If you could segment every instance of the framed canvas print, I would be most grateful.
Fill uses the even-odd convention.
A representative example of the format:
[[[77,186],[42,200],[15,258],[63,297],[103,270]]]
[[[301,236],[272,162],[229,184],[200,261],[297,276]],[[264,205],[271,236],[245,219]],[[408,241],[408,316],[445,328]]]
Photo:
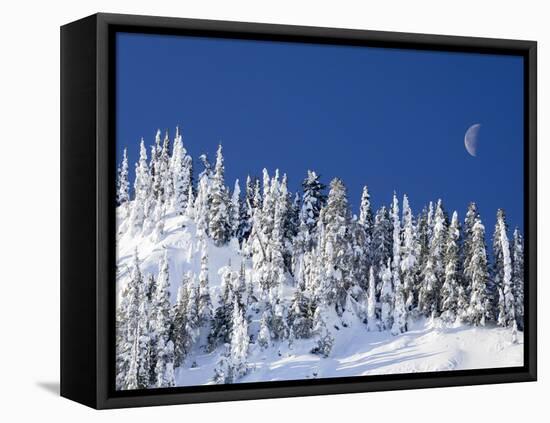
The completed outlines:
[[[61,394],[95,408],[107,408],[536,380],[536,42],[104,14],[97,14],[61,27]]]

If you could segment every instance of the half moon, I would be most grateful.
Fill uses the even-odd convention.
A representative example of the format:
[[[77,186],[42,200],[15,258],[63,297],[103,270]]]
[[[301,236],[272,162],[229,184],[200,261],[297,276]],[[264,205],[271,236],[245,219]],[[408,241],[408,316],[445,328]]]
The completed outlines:
[[[478,136],[481,124],[477,123],[468,128],[465,135],[464,141],[465,147],[467,151],[471,156],[475,157],[477,156],[478,142]]]

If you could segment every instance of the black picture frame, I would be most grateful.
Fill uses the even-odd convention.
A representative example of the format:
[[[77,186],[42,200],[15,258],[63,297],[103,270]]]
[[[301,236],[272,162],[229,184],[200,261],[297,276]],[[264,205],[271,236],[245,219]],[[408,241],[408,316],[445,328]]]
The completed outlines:
[[[537,46],[535,41],[524,41],[295,26],[142,16],[99,13],[61,27],[61,396],[97,409],[345,393],[513,382],[534,381],[537,376],[537,214],[537,145]],[[524,60],[524,178],[526,243],[525,248],[525,303],[524,366],[520,367],[326,379],[170,388],[118,392],[114,390],[114,269],[115,245],[114,232],[115,123],[114,34],[118,31],[157,34],[181,34],[214,37],[382,47],[424,50],[491,53],[522,56]]]

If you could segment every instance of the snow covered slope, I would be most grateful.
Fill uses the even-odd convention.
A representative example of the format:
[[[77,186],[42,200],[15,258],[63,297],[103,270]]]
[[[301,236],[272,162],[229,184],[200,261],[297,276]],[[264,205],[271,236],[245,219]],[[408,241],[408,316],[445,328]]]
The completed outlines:
[[[488,368],[523,366],[523,334],[519,333],[519,341],[516,345],[511,342],[511,330],[500,328],[476,328],[467,326],[452,328],[443,328],[426,321],[415,323],[414,329],[395,337],[388,332],[367,332],[364,325],[355,325],[335,332],[335,346],[329,357],[325,358],[309,353],[314,344],[311,340],[297,341],[290,347],[286,343],[264,351],[256,349],[251,352],[249,359],[252,371],[238,381],[245,382],[272,381],[388,374]],[[217,353],[207,354],[199,352],[190,359],[196,362],[195,368],[182,368],[176,374],[177,384],[181,386],[210,383],[217,359]]]
[[[438,320],[422,319],[410,324],[408,332],[394,336],[387,331],[369,332],[366,325],[352,312],[346,312],[342,318],[334,315],[326,323],[334,339],[334,346],[328,358],[310,353],[315,343],[314,339],[287,341],[276,343],[270,348],[262,349],[255,343],[250,344],[248,363],[250,371],[237,382],[269,381],[418,372],[520,366],[523,364],[523,333],[518,333],[518,343],[512,343],[512,330],[507,328],[462,326],[446,327]],[[178,288],[185,272],[190,271],[198,274],[200,269],[200,255],[195,224],[185,217],[170,213],[165,218],[164,233],[157,242],[150,236],[133,236],[127,231],[122,231],[117,246],[118,260],[117,287],[119,292],[128,280],[133,253],[137,248],[143,274],[157,274],[159,261],[168,249],[171,302],[175,302]],[[185,365],[176,369],[176,386],[187,386],[213,383],[214,370],[222,354],[221,347],[211,352],[206,352],[203,346],[196,345],[185,360]],[[221,280],[219,269],[229,264],[235,269],[239,268],[242,258],[235,240],[225,247],[216,247],[211,241],[207,241],[209,261],[209,283],[214,308],[218,305],[221,292]],[[260,315],[252,315],[249,330],[253,336],[258,332]],[[293,287],[284,287],[284,299],[289,302],[293,292]],[[119,218],[119,225],[124,225],[125,219]]]

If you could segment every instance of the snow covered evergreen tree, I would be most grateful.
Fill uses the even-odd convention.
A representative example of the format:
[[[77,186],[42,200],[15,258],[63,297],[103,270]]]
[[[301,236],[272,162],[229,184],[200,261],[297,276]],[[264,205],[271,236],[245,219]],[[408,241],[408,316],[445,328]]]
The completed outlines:
[[[353,276],[350,275],[350,280],[353,299],[356,301],[361,301],[360,298],[368,288],[368,279],[364,276],[368,274],[369,264],[369,245],[366,234],[365,227],[361,225],[356,216],[354,215],[350,222],[349,227],[351,241],[352,256],[351,269],[353,272]]]
[[[407,313],[405,304],[404,291],[401,280],[401,225],[399,213],[399,206],[397,197],[394,191],[391,212],[391,217],[393,229],[393,248],[392,271],[394,304],[393,305],[393,323],[391,329],[392,334],[396,335],[406,331],[407,325]]]
[[[324,194],[325,185],[320,182],[320,178],[315,171],[308,170],[307,176],[302,184],[303,192],[302,204],[300,214],[300,233],[303,239],[306,250],[310,250],[315,239],[315,232],[321,209],[324,205],[326,198]]]
[[[186,330],[189,336],[191,344],[194,344],[199,338],[201,326],[200,311],[200,284],[198,285],[196,280],[195,273],[191,274],[190,282],[188,285],[188,297],[189,297],[187,313],[187,323]]]
[[[313,324],[311,308],[311,304],[301,287],[297,287],[294,293],[288,313],[288,325],[295,339],[310,338]]]
[[[444,255],[445,274],[441,292],[441,318],[447,322],[452,323],[461,315],[464,299],[463,300],[464,293],[461,289],[462,287],[460,263],[460,226],[456,210],[452,216],[451,223],[449,227]]]
[[[187,204],[189,197],[189,190],[192,185],[192,160],[190,156],[188,156],[186,150],[183,145],[183,140],[178,126],[176,129],[176,134],[173,148],[172,165],[173,188],[174,192],[173,197],[173,204],[175,211],[179,214],[184,214],[187,208]]]
[[[200,240],[205,240],[208,232],[209,197],[209,177],[204,173],[199,180],[199,185],[193,211],[197,228],[197,238]]]
[[[313,319],[313,333],[315,336],[317,344],[311,351],[313,354],[317,354],[325,358],[329,356],[331,351],[334,344],[334,338],[328,329],[323,316],[322,306],[318,306],[315,311]]]
[[[476,220],[480,218],[476,203],[471,202],[468,207],[463,227],[464,238],[463,245],[463,255],[462,260],[463,264],[464,284],[468,297],[470,294],[470,289],[472,285],[472,280],[466,271],[469,267],[473,254],[473,230]]]
[[[160,202],[166,207],[170,207],[173,197],[174,190],[173,183],[173,178],[171,165],[170,152],[170,138],[167,130],[166,131],[161,152],[160,160],[161,182],[161,189]]]
[[[143,279],[140,267],[140,261],[136,249],[134,256],[129,280],[120,300],[119,312],[117,320],[118,339],[117,340],[117,355],[116,364],[117,368],[116,383],[119,389],[138,389],[140,383],[138,379],[139,366],[140,344],[140,288],[143,284]]]
[[[500,326],[511,327],[516,323],[515,308],[516,301],[514,297],[514,293],[512,277],[512,260],[507,232],[507,225],[504,211],[500,208],[497,213],[497,218],[493,240],[494,270],[493,269],[494,283],[499,294],[497,322]]]
[[[466,278],[471,282],[470,291],[470,303],[467,312],[466,317],[469,322],[477,326],[485,326],[489,307],[489,299],[487,293],[487,286],[489,279],[485,239],[485,229],[479,217],[476,217],[472,230],[470,249],[471,257],[464,272]]]
[[[253,181],[249,174],[246,181],[246,190],[244,198],[244,202],[241,207],[240,226],[238,232],[238,236],[240,245],[242,246],[244,241],[248,240],[252,229],[253,219],[253,215],[255,207],[255,202],[254,198],[255,194],[255,180]]]
[[[161,132],[159,128],[156,133],[155,140],[155,145],[151,149],[151,162],[150,164],[152,180],[151,182],[152,196],[155,201],[160,203],[162,200],[163,183],[162,176],[162,155]]]
[[[415,256],[416,254],[415,273],[416,285],[415,290],[416,294],[415,303],[413,311],[416,314],[420,313],[420,293],[424,278],[424,271],[428,262],[429,252],[429,239],[428,216],[428,211],[425,207],[417,217],[416,234],[417,239]]]
[[[224,383],[234,383],[248,372],[247,358],[250,339],[248,333],[248,323],[245,318],[241,304],[237,301],[233,301],[231,316],[231,327],[232,329],[229,342],[225,344],[225,350],[219,360],[215,369],[214,380],[217,384]]]
[[[419,293],[419,309],[427,317],[432,316],[437,317],[441,310],[441,288],[444,278],[445,269],[444,266],[444,254],[447,234],[448,230],[444,211],[441,200],[438,200],[433,221],[432,235],[430,241],[429,255],[423,270],[421,287]],[[428,230],[430,223],[428,218]]]
[[[178,290],[176,304],[174,305],[173,316],[173,330],[174,352],[174,361],[175,367],[182,365],[183,361],[189,352],[191,344],[187,330],[187,324],[189,300],[189,294],[188,287],[191,282],[191,276],[189,271],[184,276]]]
[[[124,148],[123,153],[123,158],[121,163],[118,169],[117,190],[117,206],[122,206],[125,213],[125,207],[130,200],[129,186],[128,177],[128,165],[127,150],[128,149]]]
[[[242,209],[243,207],[240,196],[241,190],[240,191],[239,179],[236,179],[231,199],[231,212],[230,216],[231,232],[231,236],[237,238],[241,237],[239,231],[241,227],[241,218],[243,214]],[[239,244],[241,241],[239,239]]]
[[[157,287],[154,298],[152,319],[153,341],[153,346],[154,350],[153,355],[156,364],[154,372],[154,382],[157,387],[161,378],[164,385],[167,375],[167,364],[172,360],[173,367],[173,345],[170,339],[170,327],[172,321],[170,299],[170,282],[168,256],[168,252],[166,249],[159,263],[159,271],[157,279]],[[170,352],[169,341],[172,346],[172,351]]]
[[[512,281],[513,293],[515,300],[515,312],[518,329],[523,331],[524,325],[524,247],[523,238],[518,228],[516,228],[513,233],[512,254]]]
[[[386,207],[382,206],[376,213],[373,231],[372,250],[372,262],[376,274],[392,255],[393,249],[393,228],[389,218],[389,215]],[[379,294],[379,289],[377,289],[377,290]]]
[[[373,266],[370,266],[369,273],[368,295],[367,304],[367,326],[369,331],[375,331],[379,330],[379,323],[377,319],[376,312],[376,288],[375,281],[374,270]]]
[[[269,327],[270,314],[268,310],[264,310],[260,323],[260,329],[258,334],[257,341],[258,345],[263,349],[269,348],[272,344],[272,338],[271,333]]]
[[[230,201],[224,179],[225,169],[221,143],[217,151],[216,161],[214,173],[212,177],[211,185],[209,194],[208,223],[208,227],[209,235],[217,246],[221,246],[227,244],[231,236],[230,205]]]
[[[405,302],[405,309],[409,312],[417,305],[417,294],[416,290],[417,286],[416,274],[417,256],[418,249],[416,231],[413,220],[412,212],[409,205],[408,197],[404,194],[402,218],[403,223],[401,247],[401,255],[400,266],[402,277],[402,285],[403,295]]]
[[[295,202],[293,203],[291,195],[288,190],[288,182],[287,175],[284,174],[279,187],[278,198],[275,211],[275,219],[280,218],[281,223],[280,234],[282,246],[282,252],[285,272],[286,272],[292,276],[292,265],[294,252],[293,247],[294,239],[298,231],[299,213],[298,206]]]
[[[392,282],[391,263],[391,259],[388,258],[387,264],[383,263],[380,267],[380,272],[379,276],[382,282],[380,296],[381,310],[380,325],[382,329],[389,330],[393,327],[393,322],[394,290]]]
[[[233,282],[235,276],[230,266],[224,266],[219,270],[222,280],[222,294],[215,312],[210,333],[208,337],[208,348],[211,352],[221,344],[225,344],[230,342],[232,329],[232,314],[235,297]]]
[[[370,194],[367,186],[365,185],[363,188],[361,199],[359,217],[359,222],[365,229],[367,236],[367,240],[371,239],[374,222],[371,206],[370,198]]]
[[[174,344],[170,339],[165,343],[164,338],[159,338],[157,348],[157,360],[155,368],[155,373],[157,377],[155,387],[159,388],[170,387],[175,387],[174,360]]]
[[[193,187],[192,185],[189,185],[187,197],[187,200],[185,214],[188,218],[193,219],[195,218],[195,201]]]
[[[242,307],[238,301],[234,301],[233,307],[232,320],[231,347],[230,351],[232,374],[235,382],[237,380],[246,374],[248,370],[247,361],[248,348],[250,339],[248,333],[248,323],[244,317]]]
[[[279,184],[277,178],[273,178],[270,193],[266,198],[268,199],[264,204],[268,201],[273,201],[274,210],[273,215],[271,236],[266,237],[267,241],[266,252],[269,263],[266,263],[266,269],[265,273],[267,278],[264,284],[270,290],[274,289],[279,290],[285,282],[286,278],[286,268],[284,259],[285,249],[284,226],[286,214],[288,210],[288,201],[286,187],[286,180]]]
[[[331,181],[326,207],[322,209],[320,217],[321,228],[319,239],[320,253],[324,264],[323,283],[325,287],[323,298],[327,303],[335,305],[337,313],[341,315],[345,307],[347,291],[351,284],[350,276],[353,257],[350,229],[350,215],[345,186],[340,179],[336,178]]]
[[[147,161],[147,154],[143,139],[141,139],[140,148],[140,154],[139,161],[136,165],[134,188],[135,198],[132,204],[132,209],[130,213],[130,230],[132,235],[135,235],[142,230],[145,217],[146,204],[148,200],[150,183],[149,172]]]
[[[206,246],[206,242],[203,241],[201,251],[201,263],[199,278],[198,314],[199,324],[201,326],[209,326],[212,319],[212,305],[210,293],[208,270],[208,251]]]

